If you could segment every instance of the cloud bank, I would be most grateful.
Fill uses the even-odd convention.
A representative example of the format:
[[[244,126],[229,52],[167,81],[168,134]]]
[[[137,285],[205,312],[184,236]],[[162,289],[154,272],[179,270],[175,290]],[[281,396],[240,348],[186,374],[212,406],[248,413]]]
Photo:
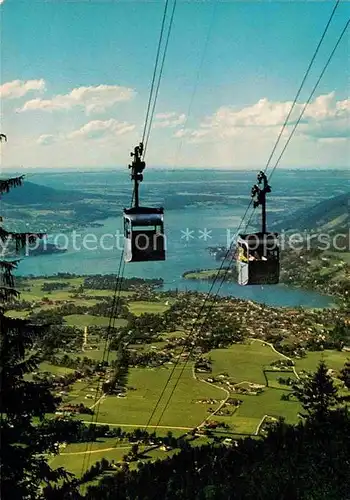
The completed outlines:
[[[84,110],[86,114],[100,113],[113,106],[117,103],[131,100],[137,94],[133,89],[116,85],[97,85],[99,86],[79,87],[75,88],[66,94],[57,95],[49,99],[36,98],[26,102],[18,111],[20,112],[33,111],[43,111],[50,112],[63,110],[68,111],[74,108],[80,108]]]
[[[176,127],[184,124],[186,120],[186,115],[182,113],[183,114],[181,114],[174,112],[171,112],[167,113],[159,113],[155,115],[154,127],[157,128],[174,128]]]
[[[292,106],[292,102],[273,102],[263,98],[253,105],[238,109],[232,106],[222,106],[213,114],[202,121],[198,129],[180,129],[174,135],[178,138],[186,138],[193,142],[211,140],[221,140],[236,137],[249,137],[249,133],[254,135],[257,131],[262,134],[271,133],[276,134],[276,129],[282,126]],[[349,122],[350,99],[336,101],[334,92],[331,93],[317,97],[308,105],[298,126],[297,132],[310,137],[319,138],[348,138]],[[288,127],[295,125],[306,103],[297,103],[294,108],[288,121]]]
[[[46,85],[44,79],[40,79],[36,80],[27,80],[29,81],[16,80],[0,85],[0,99],[15,99],[20,98],[26,95],[27,93],[35,91],[42,92],[46,90]]]
[[[136,126],[125,121],[121,122],[115,119],[110,119],[108,120],[95,120],[89,122],[78,129],[66,134],[60,134],[56,135],[48,134],[41,135],[37,140],[37,144],[44,146],[49,146],[55,143],[63,141],[83,141],[111,139],[121,136],[133,131]]]

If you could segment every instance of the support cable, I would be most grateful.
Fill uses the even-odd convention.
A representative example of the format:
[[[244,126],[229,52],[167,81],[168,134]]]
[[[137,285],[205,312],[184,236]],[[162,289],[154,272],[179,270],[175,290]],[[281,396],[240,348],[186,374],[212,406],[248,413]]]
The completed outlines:
[[[113,297],[113,299],[106,336],[102,358],[100,362],[103,366],[106,360],[108,364],[110,349],[111,334],[114,330],[115,326],[115,322],[120,310],[120,295],[124,272],[125,267],[124,254],[124,250],[122,250],[120,259]],[[103,389],[103,384],[99,379],[97,385],[93,408],[97,406],[97,410],[95,411],[92,419],[90,425],[96,425],[98,418]],[[83,474],[84,470],[87,470],[89,465],[93,441],[87,442],[81,470],[81,477]],[[133,192],[132,199],[134,194]]]
[[[152,99],[153,94],[154,86],[157,70],[163,36],[168,6],[169,0],[166,0],[163,16],[160,33],[155,63],[154,68],[151,85],[150,93],[147,108],[145,121],[142,138],[142,144],[145,138],[149,115]]]
[[[317,81],[312,90],[308,99],[304,105],[301,113],[293,128],[291,133],[274,166],[269,176],[269,181],[272,176],[280,161],[288,145],[294,134],[296,129],[300,122],[304,114],[306,109],[310,102],[321,80],[333,57],[335,52],[337,49],[350,23],[350,18],[345,25],[331,53]]]
[[[296,129],[322,78],[334,55],[334,54],[350,23],[350,19],[349,19],[342,31],[319,77],[291,133],[289,138],[272,171],[269,177],[270,179],[285,151]],[[195,324],[190,333],[192,333],[200,317],[206,302],[223,267],[225,262],[231,251],[232,255],[229,264],[230,266],[233,260],[234,252],[232,248],[233,244],[231,244],[227,251],[210,289],[197,317]],[[156,426],[157,428],[168,406],[185,368],[189,358],[193,350],[193,345],[192,347],[173,388],[163,410]],[[180,356],[173,368],[171,373],[158,401],[154,410],[153,411],[146,428],[149,426],[151,420],[170,381],[170,379],[178,364]],[[219,288],[214,297],[213,303],[215,303],[219,291],[227,275],[229,266],[228,266],[222,278]],[[252,198],[249,204],[238,228],[236,234],[237,235],[250,207],[253,202]],[[254,212],[254,208],[245,227],[247,228],[251,221]],[[202,328],[212,308],[212,305],[202,325]],[[182,354],[186,346],[183,347],[181,354]],[[197,335],[201,333],[201,328],[197,334]]]
[[[102,357],[100,362],[103,366],[109,355],[111,335],[114,329],[116,316],[119,308],[121,287],[125,263],[123,258],[125,253],[122,250],[114,292],[113,299],[106,336]],[[90,426],[97,425],[101,399],[103,396],[103,382],[98,380],[94,402],[92,406],[94,409],[94,413],[91,420]],[[88,468],[92,449],[93,441],[87,443],[83,460],[81,472],[81,477]],[[96,406],[98,410],[95,410]]]
[[[144,146],[143,157],[143,161],[145,158],[146,152],[150,135],[156,105],[159,91],[160,84],[163,72],[165,61],[166,56],[169,43],[173,22],[177,0],[174,0],[173,7],[170,20],[169,25],[166,41],[160,69],[156,90],[153,104],[151,114],[149,121],[147,135],[146,133],[146,137],[147,138],[143,137]],[[145,138],[145,143],[144,141]]]
[[[212,33],[215,18],[217,11],[217,7],[219,3],[219,0],[216,0],[213,10],[212,17],[210,22],[209,27],[205,41],[200,63],[198,67],[196,77],[195,84],[193,88],[186,116],[185,121],[181,130],[185,132],[189,117],[191,113],[197,90],[199,85],[200,77],[203,68],[208,46]],[[174,162],[175,167],[179,162],[180,155],[184,140],[184,134],[179,143]]]
[[[311,69],[317,55],[327,32],[331,22],[341,0],[337,0],[329,19],[318,44],[304,76],[301,83],[288,114],[281,129],[271,153],[267,162],[264,172],[266,171],[270,163],[286,127],[289,119],[295,106],[302,89]]]

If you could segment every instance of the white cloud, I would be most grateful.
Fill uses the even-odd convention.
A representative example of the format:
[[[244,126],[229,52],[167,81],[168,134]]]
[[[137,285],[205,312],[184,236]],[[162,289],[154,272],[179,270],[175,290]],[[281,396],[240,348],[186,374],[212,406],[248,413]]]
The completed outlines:
[[[229,106],[220,107],[212,116],[206,118],[200,125],[200,129],[181,129],[176,132],[175,137],[188,137],[190,142],[205,141],[212,139],[226,139],[232,137],[252,137],[254,130],[265,136],[272,134],[277,137],[276,132],[283,124],[292,106],[292,102],[272,102],[265,98],[259,100],[256,104],[239,109]],[[336,101],[334,91],[332,93],[315,98],[308,106],[297,129],[297,133],[317,138],[336,137],[348,137],[350,100]],[[295,124],[305,104],[297,103],[288,121],[288,127]]]
[[[245,107],[223,106],[206,118],[204,114],[198,121],[192,116],[193,123],[188,123],[180,113],[170,112],[156,115],[154,122],[165,124],[163,128],[155,128],[152,133],[152,140],[157,147],[148,147],[147,164],[152,165],[188,167],[259,168],[267,162],[292,102],[281,102],[259,99]],[[142,129],[142,117],[137,121],[132,119],[133,114],[118,119],[96,116],[77,123],[78,117],[61,116],[57,122],[57,115],[48,114],[28,116],[22,126],[23,119],[11,114],[3,124],[11,140],[1,152],[4,166],[32,165],[39,166],[75,167],[126,164],[130,149],[140,140],[139,134]],[[350,99],[340,100],[332,93],[314,98],[307,109],[301,122],[280,163],[281,167],[301,167],[316,166],[343,167],[349,163],[349,142],[348,138]],[[291,132],[291,127],[287,127],[275,156],[276,160]],[[294,124],[304,104],[299,102],[293,116]],[[181,126],[173,126],[178,120],[183,121]]]
[[[129,133],[135,129],[135,125],[124,122],[120,122],[114,119],[110,119],[105,121],[99,120],[90,121],[80,128],[69,133],[65,134],[61,133],[57,135],[49,134],[42,134],[36,141],[36,143],[41,146],[50,146],[57,143],[61,143],[69,141],[79,141],[79,143],[88,141],[107,140]]]
[[[37,98],[26,102],[23,107],[18,110],[22,112],[32,110],[50,111],[63,110],[69,110],[75,107],[79,107],[85,110],[86,114],[102,112],[119,102],[128,101],[132,99],[136,93],[133,89],[116,85],[97,85],[99,86],[79,87],[75,88],[69,93],[61,95],[57,95],[50,99],[43,99]]]
[[[178,130],[174,133],[174,137],[178,138],[182,138],[187,136],[188,137],[192,135],[193,131],[189,129],[183,128]]]
[[[59,141],[60,138],[61,137],[50,134],[44,134],[39,137],[36,142],[37,142],[37,144],[46,146],[49,145],[54,144],[54,143]]]
[[[124,122],[120,122],[114,119],[110,119],[105,121],[97,120],[91,121],[79,129],[71,133],[66,137],[69,139],[74,139],[78,138],[83,139],[98,139],[107,138],[113,136],[119,136],[135,130],[135,125]]]
[[[42,78],[38,80],[30,80],[24,81],[20,80],[16,80],[0,85],[0,99],[11,99],[20,98],[24,96],[28,93],[34,91],[43,92],[46,88],[45,82]]]
[[[159,113],[155,115],[155,119],[154,126],[156,128],[173,128],[184,124],[186,120],[186,116],[185,114],[181,114],[174,112],[170,112],[168,113]]]
[[[120,122],[114,119],[104,120],[106,121],[98,120],[90,121],[79,129],[67,134],[66,139],[76,139],[91,140],[104,139],[118,136],[123,135],[132,131],[135,129],[135,125],[131,124],[127,122]]]

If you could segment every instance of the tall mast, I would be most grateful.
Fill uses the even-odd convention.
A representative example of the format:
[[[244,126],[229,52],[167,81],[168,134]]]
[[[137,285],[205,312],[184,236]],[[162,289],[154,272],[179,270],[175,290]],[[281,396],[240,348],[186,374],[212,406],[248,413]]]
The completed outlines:
[[[134,207],[137,208],[139,207],[139,183],[143,181],[143,176],[142,172],[146,166],[145,162],[141,160],[143,152],[143,144],[142,141],[139,145],[134,148],[134,152],[130,154],[133,159],[132,163],[127,167],[131,169],[131,178],[134,182]]]
[[[254,198],[256,195],[256,199],[254,201],[254,209],[260,205],[262,206],[262,234],[266,234],[267,223],[266,222],[266,194],[272,191],[270,186],[269,186],[267,177],[264,172],[260,171],[257,177],[258,183],[254,185],[251,192],[251,196]],[[263,184],[262,189],[258,186]]]

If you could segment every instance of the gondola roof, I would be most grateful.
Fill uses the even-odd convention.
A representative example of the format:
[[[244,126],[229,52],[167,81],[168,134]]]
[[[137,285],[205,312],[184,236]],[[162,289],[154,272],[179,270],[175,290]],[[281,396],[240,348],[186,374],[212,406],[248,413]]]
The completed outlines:
[[[128,209],[124,209],[124,213],[127,215],[142,214],[164,214],[164,210],[163,207],[156,208],[152,207],[133,207]]]

